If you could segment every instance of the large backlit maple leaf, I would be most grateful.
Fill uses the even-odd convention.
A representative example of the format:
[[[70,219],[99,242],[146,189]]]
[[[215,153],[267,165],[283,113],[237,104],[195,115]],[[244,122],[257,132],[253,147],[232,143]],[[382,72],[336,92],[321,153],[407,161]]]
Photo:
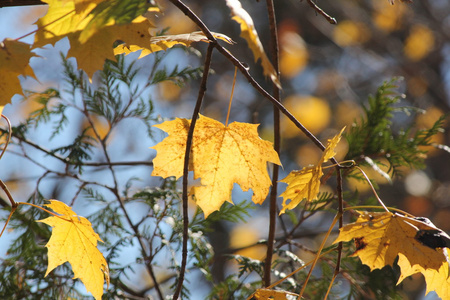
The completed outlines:
[[[226,4],[231,10],[233,16],[233,20],[240,24],[241,32],[241,37],[245,39],[254,55],[255,61],[261,60],[261,64],[263,68],[264,75],[269,77],[278,87],[282,87],[281,86],[278,75],[269,59],[266,54],[263,46],[260,40],[252,19],[248,13],[242,6],[239,0],[226,0]]]
[[[406,277],[419,272],[424,275],[427,283],[427,291],[434,290],[444,299],[449,299],[450,295],[448,272],[449,265],[447,254],[445,248],[434,247],[428,246],[421,241],[421,234],[428,232],[433,233],[437,232],[437,228],[416,219],[395,214],[388,212],[361,212],[356,222],[347,225],[341,228],[339,236],[334,243],[355,240],[356,250],[352,256],[356,256],[360,258],[363,263],[371,268],[371,270],[380,269],[387,265],[392,265],[396,257],[399,256],[398,264],[401,270],[401,274],[399,283]]]
[[[204,211],[205,217],[219,208],[226,201],[231,202],[231,191],[235,182],[245,191],[252,189],[253,193],[252,201],[260,205],[264,200],[271,185],[271,181],[267,171],[267,162],[280,164],[279,158],[271,143],[263,140],[258,136],[257,129],[258,125],[245,123],[234,122],[228,126],[210,118],[200,116],[196,124],[190,156],[189,170],[194,172],[194,179],[201,178],[201,185],[193,188],[197,203]],[[177,119],[154,126],[170,134],[167,138],[152,148],[157,150],[157,155],[153,161],[154,167],[152,175],[164,177],[174,176],[178,178],[182,176],[187,135],[191,120]]]
[[[52,227],[52,234],[50,239],[46,246],[48,249],[48,267],[45,276],[58,266],[66,262],[71,264],[74,274],[74,278],[80,278],[87,290],[92,293],[97,300],[101,299],[103,292],[103,287],[105,278],[109,286],[109,269],[106,260],[97,248],[97,242],[102,241],[98,235],[93,231],[91,223],[85,218],[76,215],[68,205],[56,200],[50,200],[50,204],[44,205],[62,216],[53,216],[40,221]]]
[[[280,214],[285,213],[286,209],[294,209],[304,198],[308,201],[312,201],[316,199],[319,192],[320,184],[320,180],[323,174],[322,169],[322,164],[326,162],[336,154],[334,150],[341,138],[341,135],[345,128],[340,131],[340,133],[331,139],[329,139],[326,148],[323,152],[319,162],[314,166],[306,167],[299,171],[298,170],[292,171],[283,179],[279,182],[284,182],[288,184],[286,190],[279,196],[283,198],[282,208]]]

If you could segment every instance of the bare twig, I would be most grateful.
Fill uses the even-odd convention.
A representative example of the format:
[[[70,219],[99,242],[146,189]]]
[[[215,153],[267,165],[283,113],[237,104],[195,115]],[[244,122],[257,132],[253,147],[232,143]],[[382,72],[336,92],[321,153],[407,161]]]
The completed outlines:
[[[274,163],[272,173],[272,186],[270,196],[269,221],[269,227],[266,256],[263,281],[265,287],[270,286],[271,282],[271,273],[273,252],[275,239],[275,235],[277,215],[277,194],[279,166]],[[272,60],[273,65],[278,77],[279,77],[279,59],[278,36],[276,25],[276,20],[273,0],[266,0],[267,9],[268,13],[270,30],[271,50]],[[274,149],[280,156],[280,143],[281,139],[280,134],[280,111],[274,104],[273,108],[274,126]],[[280,88],[273,82],[273,97],[280,103]]]
[[[203,74],[195,107],[193,113],[187,137],[183,173],[183,193],[182,197],[183,215],[183,230],[182,261],[177,287],[173,296],[174,300],[178,299],[182,289],[184,278],[187,262],[187,253],[189,216],[188,215],[188,178],[190,154],[195,126],[200,110],[207,87],[207,81],[211,63],[213,50],[216,44],[216,40],[210,42],[207,51],[204,66]]]
[[[336,19],[330,16],[320,8],[317,4],[312,1],[314,0],[307,0],[307,1],[312,8],[318,13],[324,17],[329,23],[334,25],[338,23],[337,22]]]

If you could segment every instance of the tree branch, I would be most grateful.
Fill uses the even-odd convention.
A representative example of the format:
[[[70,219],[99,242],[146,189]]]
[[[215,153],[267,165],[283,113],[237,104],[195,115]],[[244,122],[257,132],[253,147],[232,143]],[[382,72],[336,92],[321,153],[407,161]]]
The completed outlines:
[[[209,43],[206,55],[202,79],[196,104],[193,113],[187,137],[183,173],[183,193],[182,197],[183,215],[183,231],[182,260],[180,272],[177,287],[173,297],[174,300],[178,299],[182,289],[184,278],[187,262],[187,253],[189,217],[188,214],[188,178],[190,154],[195,126],[200,110],[207,87],[206,85],[210,68],[212,57],[212,53],[216,42],[215,40]]]

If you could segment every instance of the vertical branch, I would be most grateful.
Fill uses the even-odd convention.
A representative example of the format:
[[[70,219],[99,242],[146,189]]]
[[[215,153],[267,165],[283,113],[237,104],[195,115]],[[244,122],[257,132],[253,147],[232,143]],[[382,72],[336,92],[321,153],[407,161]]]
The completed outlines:
[[[273,164],[272,181],[272,186],[270,195],[269,224],[269,229],[264,274],[264,286],[270,286],[271,282],[271,269],[276,227],[277,209],[277,186],[279,169],[279,165]],[[272,62],[278,77],[279,75],[278,38],[273,0],[266,0],[268,15],[269,19],[271,47],[270,51],[272,56]],[[274,150],[280,155],[280,110],[273,104],[274,132]],[[280,89],[273,82],[273,97],[280,103]]]
[[[339,229],[342,228],[343,224],[343,205],[344,207],[343,199],[343,183],[342,178],[341,167],[340,166],[336,166],[337,180],[337,185],[338,207],[338,214],[340,215],[339,220]],[[343,243],[339,241],[337,249],[338,250],[337,261],[332,281],[329,288],[331,291],[331,287],[334,280],[339,273],[340,271],[340,266],[341,262],[342,252]]]
[[[212,53],[216,43],[215,41],[210,41],[207,51],[205,61],[202,79],[197,100],[192,117],[187,137],[183,173],[183,193],[182,197],[183,219],[183,235],[182,256],[182,260],[178,282],[173,298],[174,300],[178,299],[182,289],[187,262],[188,229],[189,222],[188,209],[188,171],[191,147],[192,147],[192,140],[196,122],[207,87],[206,86],[212,57]]]

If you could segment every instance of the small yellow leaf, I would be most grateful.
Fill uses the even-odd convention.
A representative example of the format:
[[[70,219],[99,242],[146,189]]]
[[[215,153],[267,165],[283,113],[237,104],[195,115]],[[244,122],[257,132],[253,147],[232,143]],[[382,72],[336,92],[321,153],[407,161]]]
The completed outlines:
[[[276,300],[286,300],[289,298],[286,296],[292,296],[288,299],[294,298],[292,297],[298,297],[298,294],[293,293],[291,292],[279,290],[273,290],[265,288],[260,288],[262,289],[257,289],[255,293],[254,292],[250,298],[248,299],[267,300],[271,299]]]
[[[288,184],[286,190],[279,196],[283,198],[282,208],[280,214],[285,213],[286,209],[294,209],[304,198],[308,201],[312,201],[316,199],[319,192],[320,184],[320,179],[323,174],[322,169],[322,164],[326,162],[336,154],[334,150],[341,138],[342,132],[344,131],[345,127],[340,131],[341,132],[331,139],[329,139],[326,148],[323,152],[321,158],[316,166],[306,167],[299,171],[292,171],[283,179],[279,182],[284,182]],[[291,202],[287,202],[290,198]]]
[[[206,217],[221,206],[226,201],[231,202],[231,191],[235,182],[245,191],[252,189],[253,193],[252,201],[260,205],[264,201],[271,185],[271,181],[267,171],[267,162],[280,164],[279,158],[271,143],[260,139],[257,132],[257,125],[253,124],[234,122],[227,127],[215,120],[200,115],[195,128],[190,156],[189,170],[194,172],[194,179],[201,178],[201,185],[193,188],[197,203],[202,209]],[[183,174],[184,156],[188,131],[191,120],[177,119],[154,126],[170,134],[163,141],[151,148],[157,150],[157,155],[153,161],[154,165],[152,176],[161,176],[165,178],[172,176],[179,178]]]
[[[442,248],[433,249],[422,244],[416,237],[419,230],[435,230],[436,228],[430,226],[418,220],[387,212],[361,212],[356,222],[347,225],[340,229],[340,234],[334,243],[355,239],[356,250],[353,256],[358,256],[362,262],[371,268],[371,270],[380,269],[387,265],[392,265],[396,257],[401,253],[407,259],[398,263],[402,270],[412,266],[417,269],[416,265],[421,268],[439,270],[442,264],[447,261]]]
[[[48,267],[45,276],[58,266],[66,262],[71,264],[74,274],[74,278],[80,278],[87,290],[92,293],[97,300],[101,299],[103,292],[103,286],[105,279],[109,286],[109,269],[106,260],[97,248],[97,241],[102,241],[98,235],[93,231],[91,223],[85,218],[76,215],[68,205],[56,200],[50,200],[50,204],[45,205],[62,216],[59,217],[53,216],[40,221],[52,227],[52,235],[49,241],[46,245],[48,249]]]
[[[281,88],[281,84],[279,80],[278,75],[269,59],[266,54],[263,46],[260,40],[252,19],[248,13],[242,6],[239,0],[226,0],[226,4],[231,10],[233,17],[232,19],[239,23],[241,28],[241,37],[245,39],[248,43],[249,47],[252,51],[256,61],[261,60],[261,64],[264,71],[264,75],[269,77],[279,88]]]
[[[195,32],[187,33],[183,34],[155,36],[150,38],[150,42],[149,46],[141,47],[134,45],[122,44],[116,47],[114,50],[115,55],[125,53],[123,54],[128,54],[135,51],[143,50],[139,58],[141,58],[149,54],[159,51],[166,50],[175,46],[180,45],[188,47],[193,42],[209,42],[208,38],[200,30]],[[225,41],[230,44],[234,43],[231,38],[223,34],[217,33],[212,33],[215,38]]]

